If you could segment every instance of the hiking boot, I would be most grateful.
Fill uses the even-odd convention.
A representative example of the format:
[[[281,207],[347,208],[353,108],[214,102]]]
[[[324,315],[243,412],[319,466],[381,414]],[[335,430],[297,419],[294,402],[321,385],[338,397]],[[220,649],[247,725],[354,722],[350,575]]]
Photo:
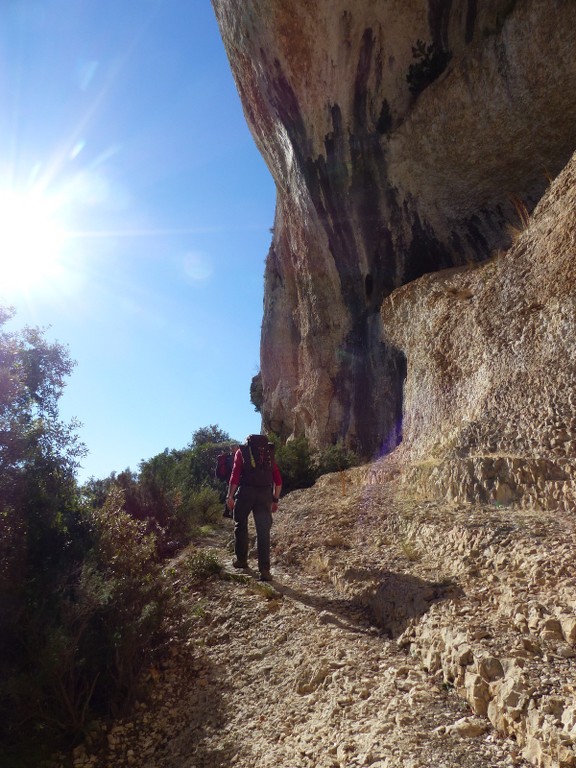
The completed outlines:
[[[239,569],[244,569],[248,568],[248,562],[244,560],[234,559],[232,563],[233,567]]]
[[[271,582],[272,580],[272,576],[269,570],[264,570],[260,572],[259,581],[266,582]]]

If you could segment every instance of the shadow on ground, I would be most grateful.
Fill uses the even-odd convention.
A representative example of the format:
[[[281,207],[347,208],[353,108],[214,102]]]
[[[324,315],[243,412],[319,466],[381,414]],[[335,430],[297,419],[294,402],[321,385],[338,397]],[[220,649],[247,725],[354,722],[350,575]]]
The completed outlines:
[[[295,588],[279,581],[274,582],[275,590],[286,597],[316,610],[320,621],[334,624],[349,632],[364,634],[373,634],[375,629],[391,639],[397,638],[406,628],[410,620],[424,616],[434,602],[463,598],[464,594],[461,588],[453,582],[431,582],[409,574],[372,570],[350,569],[344,573],[344,580],[355,594],[349,599],[330,599],[318,594]]]
[[[210,664],[204,656],[199,674],[190,690],[185,687],[174,711],[178,713],[177,721],[166,734],[166,741],[163,749],[155,752],[153,764],[156,768],[188,768],[191,764],[196,768],[219,768],[230,764],[237,751],[237,744],[222,737],[223,728],[228,719],[225,694],[222,677],[222,669]],[[219,746],[214,748],[214,733],[219,733]]]
[[[441,601],[459,599],[464,596],[464,592],[458,585],[451,581],[441,582],[431,582],[412,575],[403,573],[388,572],[383,574],[381,579],[375,589],[370,589],[364,597],[374,623],[392,639],[396,638],[404,631],[411,620],[419,618],[426,614],[432,604]]]
[[[322,596],[296,589],[278,581],[274,581],[274,590],[289,599],[307,606],[317,611],[320,622],[333,624],[346,631],[358,634],[374,634],[374,629],[371,625],[370,618],[365,608],[358,605],[355,601],[343,599],[329,599]]]

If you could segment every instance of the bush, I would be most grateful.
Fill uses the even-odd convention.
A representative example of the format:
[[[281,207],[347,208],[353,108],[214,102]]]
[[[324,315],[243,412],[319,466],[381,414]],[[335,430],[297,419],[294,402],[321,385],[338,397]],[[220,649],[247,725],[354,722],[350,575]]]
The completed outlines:
[[[133,519],[123,510],[123,495],[115,488],[102,508],[93,512],[91,518],[96,543],[82,567],[77,603],[88,608],[88,622],[84,636],[84,648],[87,658],[91,658],[94,665],[94,701],[99,710],[112,704],[113,711],[120,712],[134,699],[136,678],[162,642],[166,618],[173,606],[169,584],[162,571],[157,554],[155,537],[147,532],[145,523]]]
[[[123,509],[123,497],[120,489],[114,488],[102,508],[85,513],[85,542],[91,542],[84,557],[66,570],[30,613],[21,612],[18,636],[12,632],[12,642],[17,641],[17,657],[3,657],[3,726],[6,730],[6,743],[15,743],[19,735],[9,727],[17,718],[25,721],[28,740],[48,743],[62,737],[79,735],[93,716],[119,715],[133,701],[139,674],[160,647],[164,638],[165,621],[173,607],[173,599],[158,562],[154,537],[146,534],[145,524],[130,517]]]
[[[251,379],[250,390],[250,400],[256,412],[261,413],[263,405],[263,389],[261,372],[259,372]]]
[[[295,489],[311,487],[317,478],[317,473],[314,466],[313,458],[308,441],[305,437],[299,437],[289,441],[285,444],[281,444],[279,438],[273,437],[272,440],[275,444],[275,457],[282,474],[282,492],[287,493]]]
[[[360,465],[361,461],[357,454],[348,448],[340,441],[335,444],[316,452],[314,459],[317,476],[344,470]]]
[[[284,494],[293,490],[312,486],[318,477],[324,474],[344,470],[357,465],[361,462],[360,457],[347,447],[340,441],[335,444],[314,452],[310,448],[308,441],[305,437],[299,437],[292,440],[283,445],[277,437],[273,437],[276,459],[282,474],[283,481],[282,490]]]
[[[181,528],[183,535],[187,538],[193,534],[195,529],[204,523],[213,524],[222,516],[223,504],[219,492],[210,487],[203,487],[190,493],[186,501],[182,503],[178,510],[179,526]]]
[[[202,549],[195,549],[190,552],[186,558],[185,564],[185,568],[190,578],[194,582],[203,582],[212,576],[219,575],[223,569],[215,554]]]

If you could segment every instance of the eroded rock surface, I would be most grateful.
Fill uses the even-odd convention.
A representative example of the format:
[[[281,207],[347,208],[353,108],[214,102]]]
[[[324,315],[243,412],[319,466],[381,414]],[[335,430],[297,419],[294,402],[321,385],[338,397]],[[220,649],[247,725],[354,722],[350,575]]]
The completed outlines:
[[[334,583],[341,597],[367,608],[374,621],[398,647],[420,662],[431,678],[463,697],[475,715],[491,723],[496,732],[513,739],[518,751],[511,747],[511,765],[521,755],[528,763],[549,768],[576,765],[576,662],[576,581],[572,564],[576,540],[576,525],[572,514],[503,509],[495,505],[477,505],[413,500],[391,462],[379,485],[367,486],[363,469],[321,479],[313,489],[290,495],[282,522],[276,554],[295,568],[301,568]]]
[[[404,350],[410,362],[405,386],[404,440],[394,461],[402,464],[405,481],[414,495],[520,506],[530,509],[574,509],[576,501],[576,346],[576,156],[552,185],[510,250],[475,268],[456,269],[425,276],[393,293],[384,303],[382,312],[389,339]]]
[[[368,0],[212,0],[249,125],[277,184],[277,207],[273,241],[267,261],[261,355],[264,426],[283,436],[306,435],[313,445],[326,445],[341,437],[368,456],[399,442],[405,357],[383,334],[379,311],[384,299],[395,289],[427,272],[486,259],[511,243],[508,227],[533,208],[549,181],[565,165],[575,147],[576,98],[575,5],[571,0],[492,0],[480,4],[472,0],[394,0],[378,3]],[[424,58],[412,56],[419,40],[423,43]]]

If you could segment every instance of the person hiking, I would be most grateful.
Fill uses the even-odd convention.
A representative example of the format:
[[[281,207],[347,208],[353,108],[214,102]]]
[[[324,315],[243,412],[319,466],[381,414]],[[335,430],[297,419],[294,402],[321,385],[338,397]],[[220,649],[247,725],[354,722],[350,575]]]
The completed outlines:
[[[274,457],[274,445],[263,435],[250,435],[245,444],[239,447],[234,456],[234,462],[228,490],[227,503],[229,509],[233,511],[235,556],[232,566],[242,569],[248,567],[248,518],[252,511],[256,528],[257,540],[258,567],[261,581],[271,581],[270,564],[270,533],[272,525],[272,513],[277,510],[282,484],[281,474]]]

